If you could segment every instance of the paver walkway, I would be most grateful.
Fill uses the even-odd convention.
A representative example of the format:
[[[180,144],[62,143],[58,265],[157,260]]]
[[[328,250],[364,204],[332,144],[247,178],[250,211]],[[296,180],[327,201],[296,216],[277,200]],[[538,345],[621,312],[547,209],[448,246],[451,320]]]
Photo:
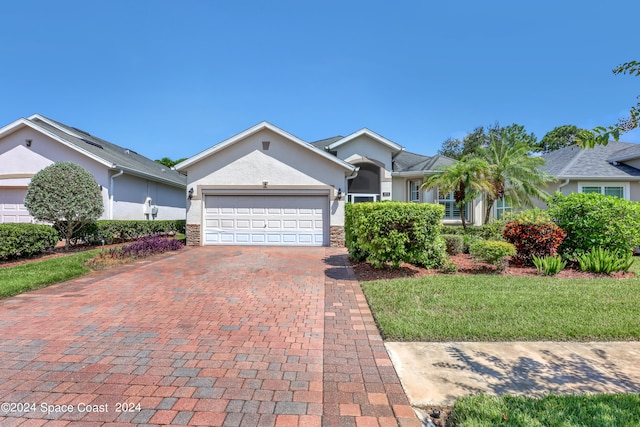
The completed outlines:
[[[0,403],[0,426],[47,426],[115,424],[237,426],[268,425],[335,426],[419,426],[388,356],[363,295],[348,263],[344,250],[323,248],[262,248],[210,247],[186,249],[178,254],[109,270],[38,291],[0,301]]]

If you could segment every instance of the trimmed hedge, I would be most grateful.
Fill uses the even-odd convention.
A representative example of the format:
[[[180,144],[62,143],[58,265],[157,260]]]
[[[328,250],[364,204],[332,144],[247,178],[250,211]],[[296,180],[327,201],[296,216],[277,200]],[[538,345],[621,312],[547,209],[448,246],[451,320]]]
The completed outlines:
[[[503,240],[502,234],[505,226],[505,221],[501,220],[495,220],[480,226],[467,226],[466,231],[462,226],[454,225],[443,225],[442,234],[451,234],[471,236],[477,237],[486,240]]]
[[[9,259],[33,256],[43,252],[52,250],[58,242],[58,232],[52,227],[48,225],[25,223],[9,223],[5,224],[0,224],[0,259]]]
[[[421,204],[397,202],[368,202],[370,203],[347,204],[345,211],[345,231],[346,243],[350,256],[356,260],[366,260],[378,269],[390,263],[395,269],[403,262],[419,265],[429,268],[436,268],[442,265],[446,259],[445,243],[440,233],[442,219],[444,215],[444,206],[432,204]]]
[[[158,235],[163,235],[175,233],[185,233],[186,220],[99,220],[84,227],[74,234],[74,238],[75,242],[80,241],[87,243],[102,243],[109,244],[137,239],[145,236]]]
[[[564,257],[575,258],[589,252],[594,248],[602,247],[617,253],[631,253],[640,243],[640,203],[595,193],[575,193],[565,196],[557,192],[549,202],[549,214],[552,220],[568,234],[560,246],[559,251]]]

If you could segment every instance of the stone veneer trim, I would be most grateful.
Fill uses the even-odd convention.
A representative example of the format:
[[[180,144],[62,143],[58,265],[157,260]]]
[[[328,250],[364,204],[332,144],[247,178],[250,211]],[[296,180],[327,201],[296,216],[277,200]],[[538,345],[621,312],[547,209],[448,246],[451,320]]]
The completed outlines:
[[[186,244],[189,246],[201,246],[201,224],[186,224]]]

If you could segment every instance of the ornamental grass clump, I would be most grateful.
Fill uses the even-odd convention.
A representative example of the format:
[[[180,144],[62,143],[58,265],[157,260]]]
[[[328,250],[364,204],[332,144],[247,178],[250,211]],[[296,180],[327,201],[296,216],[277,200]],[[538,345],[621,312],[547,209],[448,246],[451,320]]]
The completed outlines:
[[[509,216],[509,221],[505,226],[503,233],[504,238],[515,246],[517,253],[512,259],[512,262],[517,265],[533,265],[533,257],[543,258],[556,255],[559,247],[566,236],[566,232],[552,222],[549,214],[545,211],[538,209],[531,209],[518,214]]]
[[[560,256],[553,256],[539,257],[533,254],[532,259],[533,263],[537,269],[538,273],[543,275],[548,276],[556,275],[566,267],[567,262],[563,260]]]
[[[619,252],[609,250],[604,248],[598,247],[599,248],[594,248],[589,252],[577,257],[578,262],[582,271],[587,271],[595,273],[603,273],[608,275],[619,271],[627,273],[634,261],[632,253],[628,253],[622,256]]]

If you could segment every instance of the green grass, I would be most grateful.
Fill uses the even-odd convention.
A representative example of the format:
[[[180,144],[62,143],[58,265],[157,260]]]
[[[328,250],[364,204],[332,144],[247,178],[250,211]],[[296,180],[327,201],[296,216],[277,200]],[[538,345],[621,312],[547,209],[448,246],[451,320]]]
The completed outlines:
[[[453,427],[515,426],[522,427],[561,426],[563,427],[584,426],[602,427],[640,426],[640,394],[600,395],[580,395],[568,396],[550,395],[540,399],[513,396],[493,397],[482,395],[461,398],[457,400],[452,410],[449,421]]]
[[[543,340],[562,341],[579,341],[640,340],[640,317],[637,313],[640,302],[640,279],[564,279],[541,277],[516,277],[489,275],[438,275],[411,279],[397,279],[362,283],[365,294],[384,337],[393,340],[442,341],[539,341]]]
[[[84,265],[87,261],[99,253],[100,249],[93,250],[75,253],[60,257],[18,265],[13,267],[0,268],[0,298],[5,298],[67,280],[83,275],[92,270]]]

